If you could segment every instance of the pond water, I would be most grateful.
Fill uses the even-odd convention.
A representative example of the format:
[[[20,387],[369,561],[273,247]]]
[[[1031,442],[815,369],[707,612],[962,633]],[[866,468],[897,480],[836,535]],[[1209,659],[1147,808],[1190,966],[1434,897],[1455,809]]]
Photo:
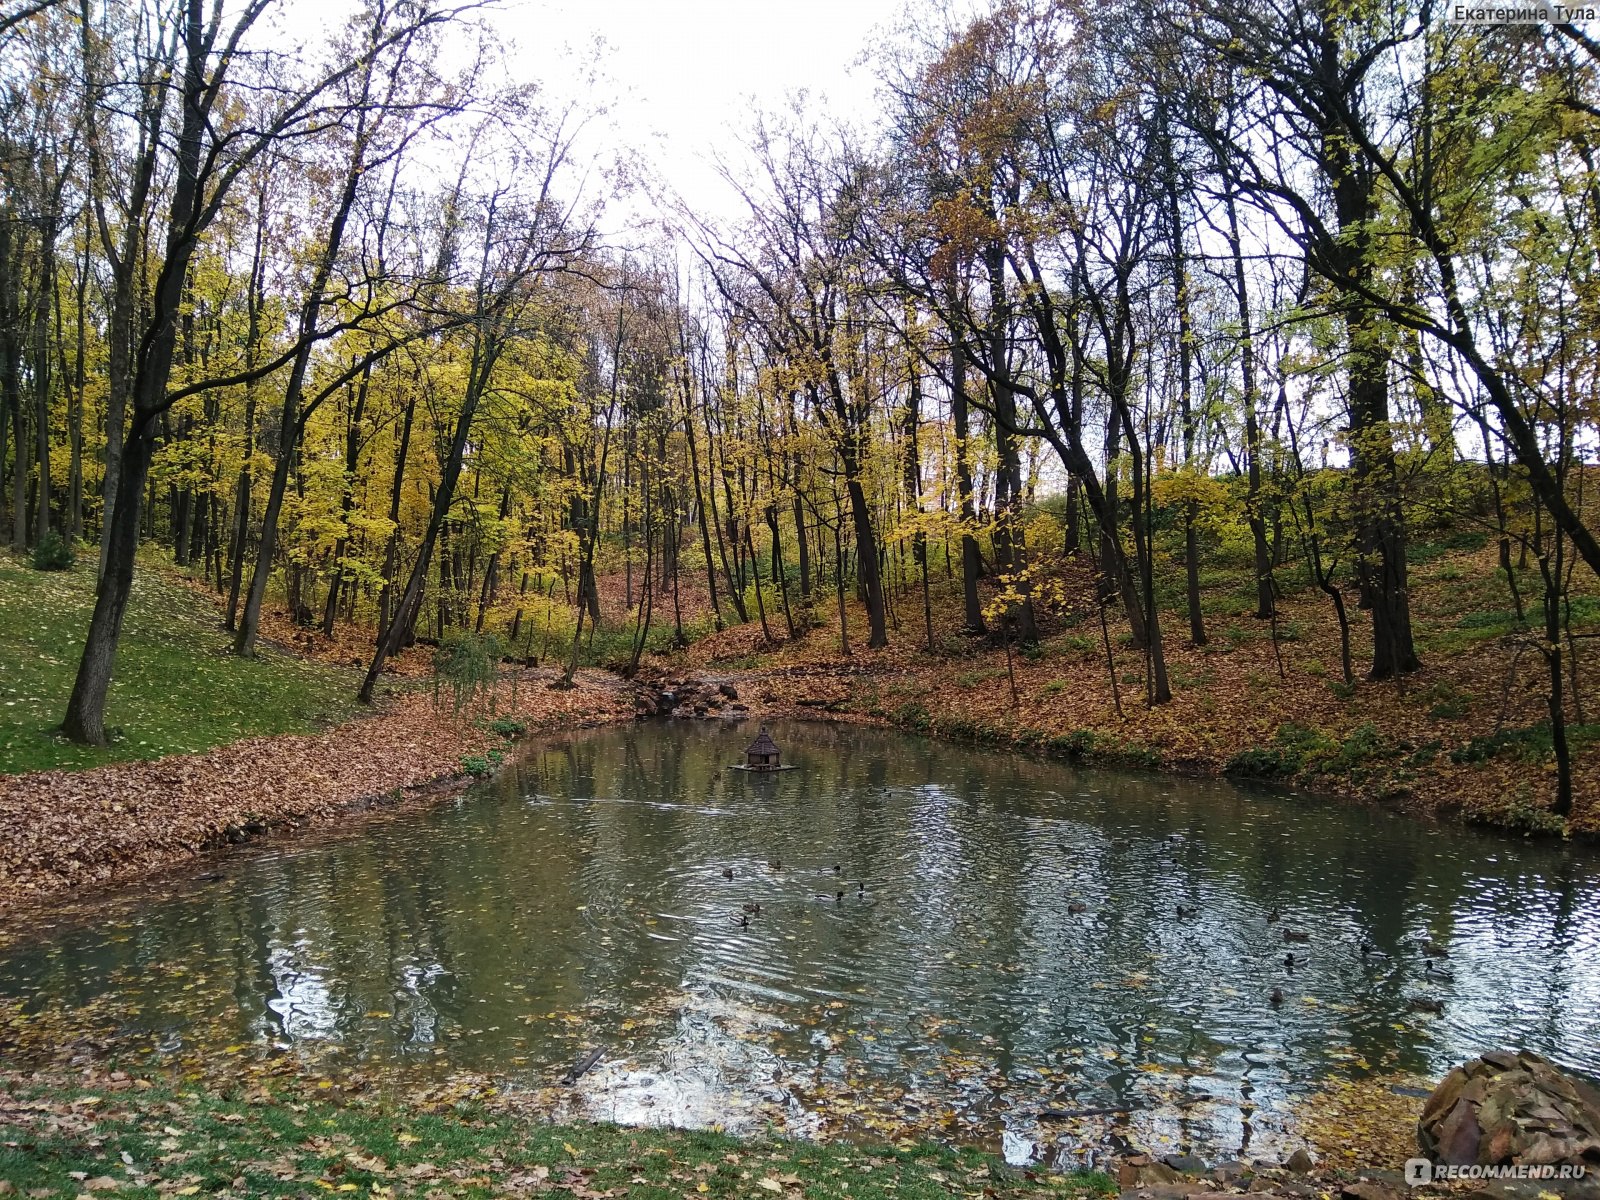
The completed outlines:
[[[261,846],[224,861],[221,880],[184,879],[26,933],[0,952],[0,1000],[77,1013],[144,1055],[302,1059],[312,1070],[381,1070],[421,1082],[468,1070],[537,1093],[592,1047],[604,1056],[559,1102],[570,1111],[625,1120],[895,1135],[913,1131],[1001,1146],[1013,1157],[1091,1156],[1124,1144],[1259,1155],[1285,1143],[1296,1098],[1350,1075],[1432,1077],[1486,1047],[1526,1045],[1587,1074],[1600,1074],[1600,862],[1591,848],[1492,837],[1395,818],[1379,810],[1192,781],[1107,773],[869,729],[805,723],[772,728],[794,770],[766,778],[732,771],[753,727],[658,721],[556,737],[530,745],[501,775],[454,801],[338,835]],[[1446,977],[1427,968],[1426,941],[1447,949]],[[1061,1122],[1040,1110],[1105,1110]],[[1417,998],[1441,1001],[1442,1014],[1415,1011]]]

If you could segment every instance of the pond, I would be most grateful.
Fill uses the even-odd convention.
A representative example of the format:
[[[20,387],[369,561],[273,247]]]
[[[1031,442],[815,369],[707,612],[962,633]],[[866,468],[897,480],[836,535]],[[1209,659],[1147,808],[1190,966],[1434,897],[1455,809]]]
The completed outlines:
[[[126,1054],[286,1061],[299,1070],[372,1072],[422,1085],[470,1071],[552,1099],[564,1111],[623,1120],[890,1136],[911,1132],[1001,1147],[1012,1157],[1086,1160],[1126,1143],[1215,1154],[1265,1154],[1285,1144],[1295,1102],[1331,1079],[1433,1077],[1486,1047],[1525,1045],[1589,1075],[1600,1073],[1600,860],[1589,847],[1478,836],[1360,807],[1195,781],[1102,772],[870,729],[805,722],[772,727],[793,771],[763,777],[733,771],[753,727],[656,721],[555,737],[530,745],[496,778],[447,803],[340,834],[263,845],[224,861],[221,879],[186,878],[26,933],[0,952],[0,1001],[73,1014],[116,1035]],[[604,1056],[573,1088],[556,1088],[557,1077],[593,1047]],[[1449,953],[1430,969],[1427,942]]]

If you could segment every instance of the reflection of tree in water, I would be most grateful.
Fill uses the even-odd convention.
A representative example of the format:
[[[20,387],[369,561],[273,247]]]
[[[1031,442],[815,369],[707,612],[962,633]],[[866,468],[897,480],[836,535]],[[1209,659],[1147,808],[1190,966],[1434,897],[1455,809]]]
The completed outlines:
[[[731,772],[749,729],[675,721],[573,734],[530,745],[510,770],[466,799],[340,836],[236,858],[226,881],[131,910],[135,919],[76,926],[0,958],[0,993],[77,1006],[114,990],[140,1011],[139,1022],[195,1039],[329,1041],[364,1055],[544,1074],[591,1044],[606,1046],[608,1070],[651,1069],[681,1025],[661,1008],[687,992],[788,1022],[760,1052],[780,1056],[796,1085],[921,1090],[926,1110],[955,1101],[1002,1114],[1023,1095],[1069,1108],[1176,1097],[1214,1101],[1132,1115],[1144,1133],[1225,1145],[1272,1137],[1287,1092],[1358,1062],[1431,1072],[1507,1032],[1574,1065],[1600,1068],[1600,904],[1591,854],[1436,831],[1365,809],[1241,792],[1226,785],[1077,771],[1059,764],[851,727],[780,725],[772,731],[799,771],[761,780]],[[1455,983],[1425,984],[1418,947],[1424,934],[1451,944]],[[1406,1006],[1423,989],[1446,995],[1444,1019],[1417,1018]],[[1309,933],[1293,975],[1283,967],[1285,927]],[[735,921],[742,904],[764,905],[747,928]],[[1363,939],[1390,955],[1364,959]]]

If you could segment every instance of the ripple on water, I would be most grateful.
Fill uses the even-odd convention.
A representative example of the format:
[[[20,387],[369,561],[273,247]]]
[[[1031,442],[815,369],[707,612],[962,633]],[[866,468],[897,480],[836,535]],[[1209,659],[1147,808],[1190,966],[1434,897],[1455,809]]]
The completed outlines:
[[[457,802],[350,833],[241,853],[221,884],[176,884],[157,899],[130,899],[0,952],[0,999],[68,1007],[149,1036],[159,1055],[247,1046],[325,1049],[418,1073],[492,1071],[525,1088],[547,1083],[592,1045],[607,1052],[567,1101],[588,1115],[643,1122],[892,1133],[909,1127],[985,1141],[1020,1159],[1120,1144],[1266,1154],[1283,1136],[1291,1101],[1328,1079],[1360,1074],[1432,1075],[1492,1044],[1525,1044],[1590,1075],[1600,1073],[1600,866],[1586,848],[1503,841],[1394,820],[1374,810],[1243,791],[1225,784],[1113,775],[871,730],[793,724],[772,730],[799,771],[761,780],[726,770],[748,738],[735,727],[655,723],[558,737],[530,746],[512,768]],[[1448,949],[1449,979],[1426,971],[1426,943]],[[1083,1119],[1040,1120],[1039,1111],[1118,1110]],[[1412,1011],[1419,998],[1443,1001],[1439,1017]]]

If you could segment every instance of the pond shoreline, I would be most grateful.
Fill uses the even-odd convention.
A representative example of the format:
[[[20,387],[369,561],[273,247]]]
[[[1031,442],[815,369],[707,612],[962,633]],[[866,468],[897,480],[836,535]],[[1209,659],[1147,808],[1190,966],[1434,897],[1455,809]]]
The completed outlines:
[[[1600,809],[1582,800],[1565,827],[1544,810],[1527,808],[1504,793],[1505,781],[1496,763],[1458,763],[1437,754],[1426,764],[1403,759],[1400,749],[1375,753],[1373,762],[1355,770],[1287,773],[1240,768],[1258,760],[1271,767],[1283,749],[1241,730],[1220,749],[1205,741],[1185,745],[1161,710],[1142,710],[1108,723],[1062,729],[1026,722],[1002,707],[975,707],[940,699],[940,683],[950,666],[866,655],[859,661],[828,660],[740,669],[718,669],[715,663],[668,673],[658,687],[697,689],[707,698],[729,684],[749,707],[749,713],[700,715],[835,721],[889,728],[957,743],[1029,753],[1083,768],[1148,772],[1179,778],[1224,779],[1242,785],[1335,803],[1357,803],[1402,816],[1491,831],[1509,838],[1556,838],[1591,844],[1600,839]],[[1376,735],[1404,746],[1418,731],[1379,724]],[[1600,765],[1600,755],[1585,754],[1586,766]],[[894,696],[912,697],[890,707]]]
[[[583,728],[633,719],[640,713],[636,689],[605,671],[581,671],[573,690],[551,690],[557,671],[521,670],[514,685],[503,681],[493,703],[479,701],[458,711],[438,708],[421,689],[396,694],[374,710],[321,734],[254,737],[196,754],[0,777],[0,912],[8,915],[67,896],[83,901],[251,842],[436,802],[492,768],[521,732]],[[492,728],[496,718],[510,718],[501,734]]]
[[[953,743],[999,748],[1093,769],[1149,772],[1176,778],[1221,779],[1320,801],[1369,805],[1408,817],[1467,825],[1513,837],[1550,833],[1492,820],[1446,787],[1389,792],[1385,779],[1295,781],[1237,774],[1216,754],[1167,755],[1139,742],[1082,729],[1057,736],[1010,720],[933,716],[920,704],[913,713],[883,710],[879,689],[914,687],[931,695],[927,668],[871,662],[825,662],[728,670],[686,668],[632,681],[600,668],[580,672],[573,692],[552,691],[553,669],[520,669],[516,687],[503,683],[495,703],[442,714],[422,690],[398,693],[378,708],[321,734],[254,737],[201,753],[0,778],[0,912],[12,912],[67,895],[82,901],[264,837],[288,836],[334,823],[436,803],[493,768],[511,740],[490,730],[491,712],[517,719],[535,735],[665,715],[730,724],[765,719],[835,722],[901,730]],[[1597,831],[1578,822],[1566,837],[1592,843]]]

